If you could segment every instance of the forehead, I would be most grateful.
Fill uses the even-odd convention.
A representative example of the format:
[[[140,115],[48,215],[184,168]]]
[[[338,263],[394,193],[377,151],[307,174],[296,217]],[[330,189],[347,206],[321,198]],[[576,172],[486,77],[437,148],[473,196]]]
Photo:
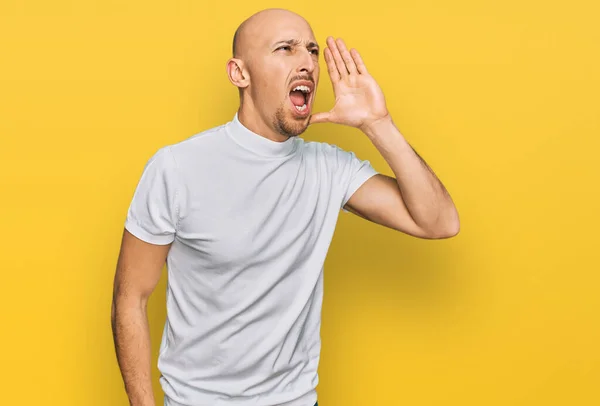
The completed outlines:
[[[316,40],[309,24],[304,20],[300,18],[282,18],[278,19],[273,19],[259,29],[258,37],[256,35],[257,43],[262,47],[269,47],[278,42],[291,40],[300,41],[304,43],[312,42],[316,43]]]

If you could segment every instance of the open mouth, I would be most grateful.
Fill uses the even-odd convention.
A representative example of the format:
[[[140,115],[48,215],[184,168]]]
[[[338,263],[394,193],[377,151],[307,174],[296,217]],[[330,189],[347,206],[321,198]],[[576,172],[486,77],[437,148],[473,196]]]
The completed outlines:
[[[299,115],[303,116],[308,115],[310,108],[310,102],[312,98],[312,94],[313,88],[312,82],[308,81],[302,81],[294,84],[289,94],[289,97],[293,107]]]

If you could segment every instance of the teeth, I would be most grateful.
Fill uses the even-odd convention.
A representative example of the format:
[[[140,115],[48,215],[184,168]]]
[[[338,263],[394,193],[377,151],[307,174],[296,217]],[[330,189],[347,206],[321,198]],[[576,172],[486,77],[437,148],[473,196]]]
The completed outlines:
[[[299,90],[303,92],[304,93],[310,93],[311,90],[310,89],[308,86],[301,85],[296,87],[292,90]]]
[[[295,106],[298,111],[304,111],[306,108],[307,107],[305,103],[303,106]]]

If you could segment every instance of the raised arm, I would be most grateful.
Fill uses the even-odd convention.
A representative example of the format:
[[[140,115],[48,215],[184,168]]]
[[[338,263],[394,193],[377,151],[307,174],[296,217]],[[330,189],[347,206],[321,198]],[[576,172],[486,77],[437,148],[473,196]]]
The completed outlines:
[[[346,125],[358,128],[371,140],[395,174],[396,178],[378,174],[368,179],[345,204],[345,209],[366,219],[417,237],[434,239],[452,237],[460,231],[460,222],[457,210],[447,190],[432,170],[410,145],[394,124],[387,109],[384,94],[375,80],[369,73],[357,49],[348,50],[343,40],[328,37],[324,54],[335,95],[335,106],[328,112],[316,113],[311,116],[310,124],[326,122]]]
[[[151,379],[151,347],[149,326],[147,314],[147,305],[148,299],[159,281],[171,244],[162,245],[152,244],[139,239],[128,231],[124,230],[114,281],[114,287],[111,314],[111,321],[115,347],[118,362],[124,382],[125,389],[131,406],[155,406]]]

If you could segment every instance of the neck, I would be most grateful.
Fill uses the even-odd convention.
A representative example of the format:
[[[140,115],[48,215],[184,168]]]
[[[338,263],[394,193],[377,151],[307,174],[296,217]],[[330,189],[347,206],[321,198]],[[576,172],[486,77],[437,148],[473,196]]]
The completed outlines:
[[[275,142],[285,142],[289,137],[283,135],[273,130],[266,122],[262,116],[252,103],[242,102],[237,112],[239,121],[247,128],[253,132]]]

